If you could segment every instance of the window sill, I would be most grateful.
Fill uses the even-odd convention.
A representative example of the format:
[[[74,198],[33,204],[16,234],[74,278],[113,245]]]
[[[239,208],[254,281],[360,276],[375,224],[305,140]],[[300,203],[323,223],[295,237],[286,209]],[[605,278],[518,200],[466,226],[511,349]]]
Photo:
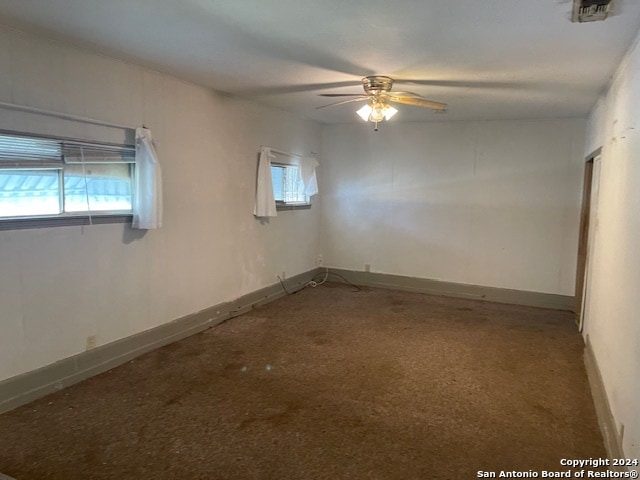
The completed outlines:
[[[311,203],[302,203],[298,204],[292,203],[288,204],[282,203],[276,203],[276,210],[278,211],[297,210],[306,209],[310,209],[311,207]]]
[[[8,219],[0,220],[0,231],[7,230],[11,230],[58,227],[63,226],[77,226],[103,224],[130,223],[132,219],[132,214],[112,214],[110,215],[93,215],[90,217],[86,215],[69,216],[63,217],[58,216],[44,217],[35,217]]]

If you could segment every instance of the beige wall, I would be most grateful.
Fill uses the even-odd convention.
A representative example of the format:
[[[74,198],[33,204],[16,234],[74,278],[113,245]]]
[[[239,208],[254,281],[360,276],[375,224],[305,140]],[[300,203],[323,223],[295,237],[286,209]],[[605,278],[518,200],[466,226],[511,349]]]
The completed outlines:
[[[585,155],[602,146],[601,169],[593,254],[590,289],[585,308],[584,333],[592,345],[600,369],[619,435],[624,431],[622,446],[626,457],[640,458],[640,215],[640,49],[636,41],[622,62],[608,90],[596,104],[588,123],[588,138]]]
[[[367,124],[328,126],[323,131],[323,199],[321,249],[326,265],[362,271],[368,263],[371,271],[463,283],[573,296],[581,187],[581,166],[585,121],[578,119],[421,123],[382,123],[377,133]]]
[[[319,209],[283,212],[266,224],[252,217],[258,146],[262,144],[302,154],[320,150],[321,126],[284,112],[221,96],[211,91],[153,71],[6,29],[0,29],[0,101],[82,115],[131,126],[148,125],[157,141],[164,178],[164,228],[140,236],[122,224],[9,231],[0,231],[0,380],[46,365],[85,350],[88,336],[95,336],[97,346],[122,338],[278,282],[276,274],[294,275],[314,268],[318,249]],[[123,130],[83,125],[35,115],[15,113],[0,109],[0,129],[21,130],[115,141],[123,139]]]

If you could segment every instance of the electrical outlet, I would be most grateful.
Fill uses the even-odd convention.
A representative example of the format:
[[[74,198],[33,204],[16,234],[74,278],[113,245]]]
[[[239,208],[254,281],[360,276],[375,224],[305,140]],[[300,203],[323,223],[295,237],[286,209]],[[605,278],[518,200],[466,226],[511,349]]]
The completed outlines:
[[[92,336],[88,336],[86,342],[86,349],[87,351],[92,349],[96,347],[96,336],[94,335],[90,335]]]
[[[284,280],[286,279],[286,272],[283,271],[281,274],[281,279]]]
[[[365,264],[364,267],[365,268],[365,272],[370,272],[371,270],[371,265],[369,264]]]
[[[323,256],[322,254],[318,254],[317,256],[317,260],[316,261],[318,266],[322,266],[323,264]]]

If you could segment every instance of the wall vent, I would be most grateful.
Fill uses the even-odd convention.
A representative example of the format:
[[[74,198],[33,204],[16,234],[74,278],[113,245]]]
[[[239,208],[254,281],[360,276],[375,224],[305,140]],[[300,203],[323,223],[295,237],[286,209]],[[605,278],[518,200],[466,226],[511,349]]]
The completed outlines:
[[[574,0],[573,3],[572,22],[588,22],[605,20],[612,13],[613,0]]]

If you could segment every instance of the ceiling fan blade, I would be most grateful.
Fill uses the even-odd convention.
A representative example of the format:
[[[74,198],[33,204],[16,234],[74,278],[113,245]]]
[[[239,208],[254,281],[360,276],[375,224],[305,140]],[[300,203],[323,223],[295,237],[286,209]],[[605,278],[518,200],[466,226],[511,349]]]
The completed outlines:
[[[433,101],[427,100],[421,97],[405,96],[398,96],[394,95],[394,91],[384,96],[389,101],[397,103],[423,107],[432,109],[438,111],[442,112],[446,110],[447,104]]]
[[[359,93],[356,93],[352,94],[319,94],[319,96],[330,97],[348,97],[363,96],[363,94]]]
[[[455,80],[416,79],[402,78],[394,78],[394,83],[397,85],[401,84],[406,85],[415,85],[441,87],[466,88],[490,89],[497,88],[517,88],[522,85],[513,82],[501,81],[491,81]]]
[[[398,97],[411,97],[416,98],[414,97],[422,98],[421,95],[417,94],[413,92],[401,91],[393,91],[387,93],[391,95]]]
[[[361,84],[361,81],[341,81],[339,82],[291,85],[286,85],[257,88],[237,89],[230,92],[237,95],[250,96],[265,96],[307,92],[311,91],[347,87],[355,87]]]
[[[319,109],[334,106],[335,106],[348,103],[353,102],[368,100],[370,96],[361,96],[357,98],[353,98],[345,100],[344,100],[326,105],[320,106],[314,108]]]

